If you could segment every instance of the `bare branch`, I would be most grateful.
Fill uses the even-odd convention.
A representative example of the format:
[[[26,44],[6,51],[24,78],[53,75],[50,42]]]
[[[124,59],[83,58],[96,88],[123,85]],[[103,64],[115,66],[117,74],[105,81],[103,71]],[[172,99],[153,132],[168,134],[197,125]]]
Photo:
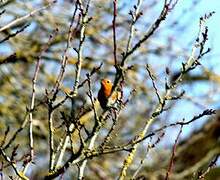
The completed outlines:
[[[178,141],[182,132],[183,126],[182,124],[181,126],[177,136],[175,140],[175,142],[173,146],[172,153],[170,160],[170,161],[167,171],[166,175],[165,180],[168,180],[170,175],[172,171],[172,169],[174,162],[175,154],[177,146]]]
[[[162,103],[162,101],[157,88],[155,82],[156,77],[154,76],[150,69],[149,65],[147,63],[146,68],[148,73],[151,79],[153,86],[154,89],[158,99],[159,103]]]
[[[30,24],[26,24],[28,25],[24,25],[21,29],[18,30],[14,33],[10,34],[6,37],[0,41],[0,43],[2,43],[8,40],[13,37],[14,37],[25,30]]]
[[[19,18],[16,19],[6,25],[4,25],[1,29],[0,27],[0,32],[1,32],[12,27],[13,26],[20,23],[24,21],[30,17],[32,17],[37,13],[46,9],[53,5],[56,1],[52,1],[54,2],[47,4],[47,5],[42,7],[35,10],[34,10],[28,14]]]
[[[113,38],[113,47],[114,61],[115,67],[117,64],[117,47],[116,32],[116,25],[117,9],[117,0],[113,0],[113,8],[114,6],[113,11],[113,18],[112,22]]]
[[[4,150],[0,149],[0,153],[6,161],[10,164],[17,175],[17,176],[23,180],[27,180],[30,179],[26,177],[23,173],[18,170],[15,163],[11,161],[11,159],[5,154]]]

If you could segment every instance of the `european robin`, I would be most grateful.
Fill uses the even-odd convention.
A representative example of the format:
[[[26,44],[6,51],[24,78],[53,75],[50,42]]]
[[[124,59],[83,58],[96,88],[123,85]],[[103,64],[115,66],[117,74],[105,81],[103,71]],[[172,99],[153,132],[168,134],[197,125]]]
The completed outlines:
[[[105,109],[109,106],[107,105],[111,105],[115,103],[119,97],[119,92],[116,92],[112,94],[112,89],[113,85],[111,81],[112,80],[106,79],[102,79],[101,82],[101,87],[98,93],[98,100],[102,108]],[[111,97],[109,100],[110,95]]]

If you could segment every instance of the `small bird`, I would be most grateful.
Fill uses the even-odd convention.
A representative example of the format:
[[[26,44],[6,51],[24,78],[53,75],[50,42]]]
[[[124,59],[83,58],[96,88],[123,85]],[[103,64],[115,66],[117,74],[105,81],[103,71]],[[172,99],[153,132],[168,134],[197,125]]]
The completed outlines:
[[[112,94],[112,89],[113,85],[111,81],[112,80],[106,79],[102,79],[101,82],[101,87],[98,93],[98,100],[102,108],[105,109],[109,106],[107,105],[112,105],[116,102],[119,97],[119,93],[117,92],[116,92]],[[111,99],[108,98],[111,96]]]

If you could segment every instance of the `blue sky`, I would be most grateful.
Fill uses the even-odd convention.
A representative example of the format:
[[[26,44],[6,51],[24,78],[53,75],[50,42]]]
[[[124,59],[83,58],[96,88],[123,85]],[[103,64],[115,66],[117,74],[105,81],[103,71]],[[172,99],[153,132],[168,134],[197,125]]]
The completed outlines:
[[[193,1],[189,0],[180,0],[175,8],[169,15],[166,22],[163,22],[163,25],[178,18],[178,23],[183,24],[187,24],[187,27],[184,31],[184,33],[176,31],[176,32],[168,30],[164,34],[166,35],[174,33],[176,41],[180,47],[184,47],[190,51],[192,47],[194,41],[197,35],[198,31],[199,18],[210,12],[215,11],[215,14],[207,21],[207,25],[209,30],[209,40],[206,47],[210,47],[212,50],[209,54],[202,59],[202,64],[209,69],[220,75],[220,44],[219,46],[220,38],[220,0],[200,0],[198,4],[194,7],[190,8]],[[202,112],[202,109],[197,108],[192,104],[188,103],[184,99],[178,103],[178,104],[173,113],[173,116],[168,120],[173,121],[179,121],[183,118],[186,118],[186,120],[189,120],[195,115]],[[189,95],[198,94],[205,94],[211,88],[211,84],[204,83],[198,82],[192,89],[187,88],[187,86],[183,86]],[[186,136],[195,129],[200,128],[207,118],[203,118],[203,119],[193,123],[192,125],[184,127],[182,137]],[[211,104],[208,108],[220,108],[219,99],[219,95],[215,95],[217,100],[215,104]],[[161,1],[161,3],[158,7],[158,13],[161,9],[161,6],[164,1]],[[198,97],[194,97],[201,102],[205,99],[199,99]],[[189,9],[185,14],[183,13],[184,9]],[[173,142],[176,136],[173,136],[173,140],[171,136],[170,139]],[[198,72],[198,70],[195,71]]]
[[[204,62],[208,67],[210,63],[211,64],[216,66],[213,67],[216,73],[220,74],[219,70],[220,66],[219,59],[220,54],[219,50],[220,34],[219,30],[220,28],[220,1],[216,0],[210,0],[212,1],[205,0],[201,0],[201,1],[197,6],[192,12],[188,12],[187,16],[192,18],[190,26],[188,30],[184,34],[180,36],[182,40],[187,39],[191,36],[195,36],[196,33],[198,29],[198,19],[206,13],[208,13],[213,11],[217,12],[207,21],[207,25],[209,29],[209,38],[208,45],[212,50],[210,54],[207,56],[211,58],[212,59],[204,60]],[[179,3],[176,8],[175,11],[176,12],[188,5],[187,4],[188,0],[182,1],[180,0]]]

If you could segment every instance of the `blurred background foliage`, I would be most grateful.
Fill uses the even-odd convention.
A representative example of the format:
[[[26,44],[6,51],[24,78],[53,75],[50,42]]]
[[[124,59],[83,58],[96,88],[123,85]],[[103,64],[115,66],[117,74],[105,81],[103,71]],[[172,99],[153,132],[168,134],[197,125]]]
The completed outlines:
[[[24,31],[0,44],[0,140],[2,140],[7,127],[10,127],[9,136],[20,127],[25,118],[30,101],[32,89],[31,85],[36,61],[43,46],[48,40],[50,35],[57,29],[58,31],[47,51],[42,54],[42,58],[36,91],[36,108],[33,114],[34,120],[34,145],[36,158],[35,163],[28,174],[34,179],[45,173],[48,165],[48,140],[47,107],[43,102],[45,95],[45,90],[51,90],[55,82],[60,68],[60,64],[66,45],[67,37],[71,19],[74,9],[74,0],[60,0],[56,2],[39,0],[32,1],[18,0],[8,0],[0,3],[0,9],[6,11],[0,17],[0,26],[2,27],[17,18],[25,15],[52,2],[50,7],[37,13],[5,30],[0,33],[1,40],[25,25],[30,24]],[[205,2],[195,0],[187,3],[180,1],[175,9],[170,13],[157,32],[130,57],[126,65],[133,68],[127,71],[124,87],[124,100],[128,97],[130,92],[135,89],[135,93],[132,99],[120,115],[120,121],[117,126],[115,135],[110,143],[114,145],[125,142],[133,137],[141,130],[144,121],[157,103],[157,98],[146,70],[145,65],[150,64],[155,75],[160,95],[165,91],[165,79],[172,79],[178,73],[182,63],[189,57],[192,47],[198,32],[198,24],[200,16],[208,12],[204,11],[200,14],[193,13]],[[211,52],[202,59],[200,67],[187,75],[176,91],[185,90],[185,94],[180,100],[169,102],[167,106],[168,110],[162,114],[152,126],[150,131],[170,123],[182,120],[184,118],[188,119],[208,108],[218,109],[219,101],[219,90],[220,74],[216,70],[219,66],[219,56]],[[83,56],[82,72],[80,78],[81,83],[86,77],[86,73],[103,63],[100,71],[92,77],[92,88],[95,98],[99,89],[101,79],[107,77],[113,80],[115,73],[113,54],[112,29],[112,18],[113,8],[112,1],[94,0],[89,8],[88,15],[92,18],[86,29]],[[220,151],[219,140],[220,131],[219,114],[214,117],[204,118],[184,127],[181,136],[181,141],[177,148],[177,156],[174,167],[174,179],[189,179],[207,167]],[[160,134],[143,142],[138,151],[134,162],[129,171],[129,178],[133,175],[142,160],[147,159],[136,178],[143,179],[158,179],[164,177],[171,154],[171,149],[178,132],[179,128],[175,127],[164,131],[165,135],[160,140],[156,147],[150,149],[148,154],[149,144],[154,144]],[[125,156],[125,151],[102,156],[90,160],[86,172],[86,179],[113,179],[117,177]],[[118,1],[117,34],[118,60],[125,51],[129,34],[129,26],[131,22],[129,11],[134,9],[135,0]],[[163,2],[156,0],[143,1],[141,8],[142,15],[135,25],[135,34],[132,44],[136,43],[143,35],[160,12]],[[68,64],[66,68],[64,80],[58,95],[57,103],[73,88],[75,74],[75,67],[77,60],[77,55],[73,49],[77,47],[79,42],[79,33],[76,28],[72,35],[71,48],[68,49]],[[68,101],[56,110],[54,115],[56,146],[64,134],[65,128],[60,112],[70,112],[70,102]],[[17,159],[22,158],[28,151],[28,127],[25,127],[18,136],[6,153],[10,154],[15,146],[19,144]],[[79,91],[76,103],[76,113],[80,113],[80,108],[84,105],[89,106],[90,102],[86,94],[88,87],[84,85]],[[210,179],[220,178],[219,169],[215,167],[206,177]],[[70,167],[64,179],[71,179],[76,176],[76,167]],[[110,121],[103,130],[97,142],[101,142],[111,123]],[[215,44],[212,45],[213,34],[209,33],[209,44],[215,51]],[[190,170],[196,163],[200,163],[197,169]],[[92,121],[92,117],[88,116],[86,122]],[[189,173],[181,177],[181,172]],[[208,157],[206,161],[202,161],[204,157]],[[77,26],[77,21],[72,25]],[[6,172],[10,171],[9,167]]]

